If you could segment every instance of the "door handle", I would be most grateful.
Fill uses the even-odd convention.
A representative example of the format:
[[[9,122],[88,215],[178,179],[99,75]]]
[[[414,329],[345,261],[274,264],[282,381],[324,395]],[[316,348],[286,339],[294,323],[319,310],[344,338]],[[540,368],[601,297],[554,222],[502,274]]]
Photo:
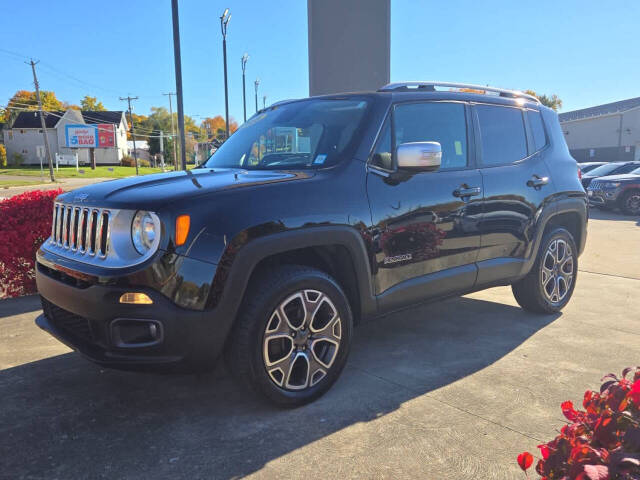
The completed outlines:
[[[480,187],[468,187],[465,185],[463,185],[457,189],[453,191],[453,195],[456,197],[462,198],[480,195],[482,190]]]
[[[532,187],[538,189],[547,184],[549,180],[549,177],[545,176],[546,177],[541,177],[537,175],[534,174],[532,178],[531,179],[527,181],[527,186]]]

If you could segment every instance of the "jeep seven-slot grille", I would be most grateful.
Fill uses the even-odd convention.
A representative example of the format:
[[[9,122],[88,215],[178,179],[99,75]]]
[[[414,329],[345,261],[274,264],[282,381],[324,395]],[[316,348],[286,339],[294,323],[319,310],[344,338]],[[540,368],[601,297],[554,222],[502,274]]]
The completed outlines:
[[[109,232],[110,212],[105,209],[83,207],[58,203],[54,203],[51,243],[79,255],[97,256],[102,259],[107,256],[109,245]]]

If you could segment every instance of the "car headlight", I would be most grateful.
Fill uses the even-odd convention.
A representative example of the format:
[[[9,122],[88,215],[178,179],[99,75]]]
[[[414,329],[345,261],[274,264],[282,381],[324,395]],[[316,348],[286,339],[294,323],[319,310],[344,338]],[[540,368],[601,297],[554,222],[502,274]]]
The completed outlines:
[[[621,182],[606,182],[602,185],[606,188],[616,188],[620,186],[621,184]]]
[[[144,211],[138,211],[133,218],[131,228],[131,236],[132,242],[136,250],[140,255],[144,255],[151,249],[159,234],[160,233],[159,228],[150,212]]]

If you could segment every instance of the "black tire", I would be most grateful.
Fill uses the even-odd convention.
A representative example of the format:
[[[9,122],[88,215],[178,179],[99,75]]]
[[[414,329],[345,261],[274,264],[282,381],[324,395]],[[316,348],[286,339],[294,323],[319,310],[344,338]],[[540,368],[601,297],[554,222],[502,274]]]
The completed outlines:
[[[523,278],[512,285],[512,290],[516,300],[523,309],[534,313],[551,314],[559,312],[569,301],[573,293],[577,279],[578,268],[577,249],[572,235],[565,228],[556,228],[544,234],[534,265],[529,273]],[[563,243],[569,246],[572,265],[572,275],[570,285],[566,288],[567,277],[563,274],[555,274],[563,277],[562,282],[557,281],[557,285],[565,284],[564,291],[560,286],[556,287],[550,283],[554,278],[547,276],[546,285],[551,287],[552,292],[557,292],[552,288],[558,288],[558,293],[555,297],[545,290],[543,283],[545,276],[542,271],[549,250],[553,243],[557,241],[556,248]],[[568,273],[570,268],[568,262],[563,265]],[[561,299],[560,293],[564,293]],[[551,300],[556,297],[556,301]]]
[[[338,378],[346,362],[350,349],[353,327],[352,313],[347,297],[338,283],[326,273],[310,267],[293,265],[283,265],[257,274],[248,287],[242,308],[231,333],[225,355],[228,367],[238,381],[280,407],[296,407],[313,401],[325,393]],[[312,371],[311,363],[316,357],[312,357],[314,347],[296,346],[293,339],[285,338],[281,339],[288,345],[290,340],[292,350],[281,358],[295,358],[288,369],[291,377],[299,355],[306,355],[307,380],[303,389],[295,390],[287,388],[289,377],[285,379],[275,371],[273,379],[267,371],[264,344],[271,345],[267,340],[267,327],[271,328],[276,314],[275,310],[290,297],[301,294],[310,300],[310,291],[322,292],[329,300],[329,304],[319,297],[315,297],[318,304],[315,311],[320,312],[320,303],[332,312],[334,307],[340,320],[339,333],[340,339],[326,373]],[[308,376],[318,373],[319,380],[313,386]],[[305,327],[301,326],[297,341],[301,341]],[[337,317],[333,316],[332,334],[336,332],[335,322]],[[307,326],[307,334],[312,342],[313,332]],[[275,383],[278,378],[282,378],[282,386]],[[282,324],[285,328],[289,328],[290,322]]]
[[[624,213],[628,215],[640,215],[640,190],[631,190],[624,193],[620,203],[621,208]]]

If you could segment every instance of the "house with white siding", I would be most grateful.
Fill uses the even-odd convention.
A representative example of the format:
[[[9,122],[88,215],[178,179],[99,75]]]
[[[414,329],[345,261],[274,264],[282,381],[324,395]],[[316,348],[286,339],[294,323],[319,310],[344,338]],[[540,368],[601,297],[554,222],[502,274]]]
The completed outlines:
[[[104,148],[95,148],[96,165],[118,165],[123,157],[127,152],[127,124],[124,112],[120,111],[105,111],[101,112],[89,111],[82,112],[74,109],[69,109],[65,111],[44,112],[45,126],[49,144],[54,162],[56,154],[64,156],[71,156],[77,153],[79,162],[83,164],[88,164],[90,160],[88,148],[67,148],[65,126],[69,124],[112,124],[115,131],[114,147]],[[40,165],[40,158],[37,153],[44,150],[44,141],[41,121],[38,111],[22,111],[14,118],[11,123],[4,126],[1,133],[7,152],[8,161],[12,161],[14,153],[20,153],[23,158],[23,165]]]

